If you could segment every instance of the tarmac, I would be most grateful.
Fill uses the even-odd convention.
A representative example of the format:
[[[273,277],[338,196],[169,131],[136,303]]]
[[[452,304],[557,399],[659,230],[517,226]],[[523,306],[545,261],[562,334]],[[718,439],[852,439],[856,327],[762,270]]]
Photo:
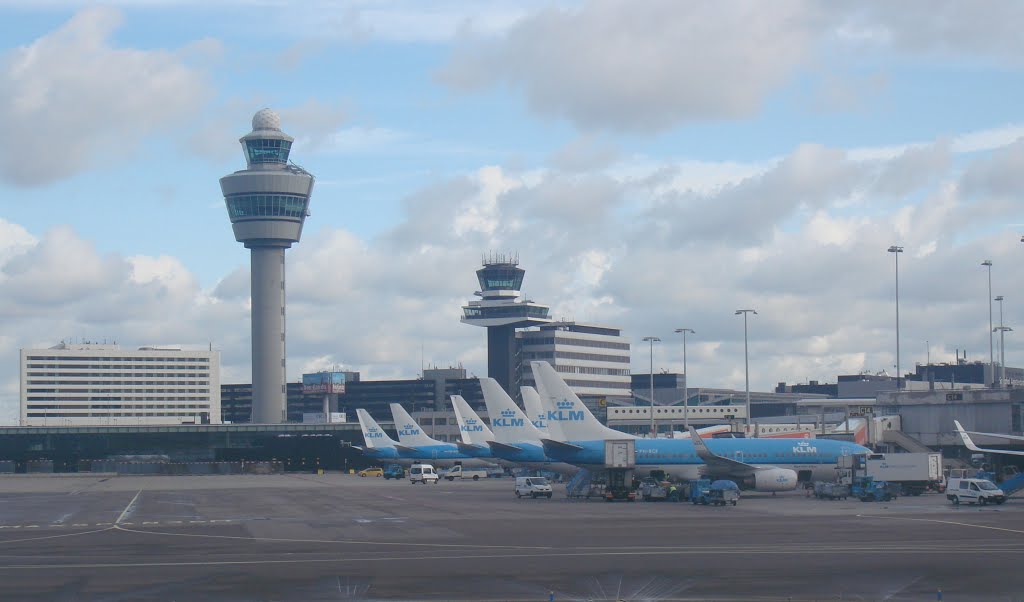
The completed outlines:
[[[927,494],[886,503],[816,500],[801,493],[745,494],[736,507],[703,507],[686,503],[568,500],[559,484],[552,499],[515,499],[512,478],[425,485],[340,474],[294,475],[0,477],[0,600],[474,600],[478,601],[805,600],[1024,600],[1024,501],[1011,498],[1004,506],[953,506],[940,494]]]

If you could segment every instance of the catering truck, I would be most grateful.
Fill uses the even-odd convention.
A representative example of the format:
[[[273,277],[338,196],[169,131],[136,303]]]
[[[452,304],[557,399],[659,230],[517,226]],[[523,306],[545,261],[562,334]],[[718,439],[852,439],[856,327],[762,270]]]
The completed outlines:
[[[837,468],[840,474],[840,482],[851,483],[858,477],[870,477],[874,482],[898,483],[904,495],[918,495],[941,483],[943,478],[941,453],[869,453],[839,457]]]

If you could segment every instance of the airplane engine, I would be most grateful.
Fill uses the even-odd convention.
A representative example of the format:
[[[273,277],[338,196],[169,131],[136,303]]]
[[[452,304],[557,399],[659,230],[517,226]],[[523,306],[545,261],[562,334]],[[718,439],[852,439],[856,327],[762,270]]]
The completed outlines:
[[[781,468],[770,468],[755,472],[753,476],[753,488],[757,491],[764,492],[787,491],[796,489],[798,482],[797,473],[793,470]]]

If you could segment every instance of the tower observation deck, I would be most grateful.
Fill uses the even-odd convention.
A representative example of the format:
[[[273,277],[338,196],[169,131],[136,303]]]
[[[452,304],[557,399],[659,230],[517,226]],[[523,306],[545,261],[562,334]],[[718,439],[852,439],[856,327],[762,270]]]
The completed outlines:
[[[285,250],[300,240],[315,177],[288,161],[293,138],[282,131],[278,115],[270,109],[261,109],[252,118],[252,131],[240,139],[248,168],[220,178],[220,184],[236,240],[250,250],[251,262],[252,412],[252,422],[268,424],[286,422],[285,299]]]
[[[486,257],[482,261],[483,267],[476,272],[481,290],[474,293],[482,299],[468,302],[463,308],[462,322],[476,326],[486,327],[488,336],[488,376],[495,379],[512,397],[518,397],[518,367],[515,330],[548,323],[553,320],[548,316],[549,307],[528,300],[518,301],[525,271],[518,267],[518,256],[498,254]]]

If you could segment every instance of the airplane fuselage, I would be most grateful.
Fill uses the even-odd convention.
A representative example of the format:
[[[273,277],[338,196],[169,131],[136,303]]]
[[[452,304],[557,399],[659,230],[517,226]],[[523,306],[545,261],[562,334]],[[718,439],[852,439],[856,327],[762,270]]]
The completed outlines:
[[[840,456],[870,452],[865,447],[848,442],[820,439],[779,440],[767,439],[720,439],[706,441],[708,448],[717,455],[756,466],[764,466],[790,469],[802,475],[804,480],[831,480],[835,475],[835,466]],[[697,453],[692,441],[687,439],[635,439],[636,468],[649,471],[660,470],[671,476],[688,480],[701,477],[706,466]],[[603,468],[605,460],[605,440],[569,442],[582,449],[575,450],[565,446],[547,446],[546,453],[554,459],[589,468]]]

